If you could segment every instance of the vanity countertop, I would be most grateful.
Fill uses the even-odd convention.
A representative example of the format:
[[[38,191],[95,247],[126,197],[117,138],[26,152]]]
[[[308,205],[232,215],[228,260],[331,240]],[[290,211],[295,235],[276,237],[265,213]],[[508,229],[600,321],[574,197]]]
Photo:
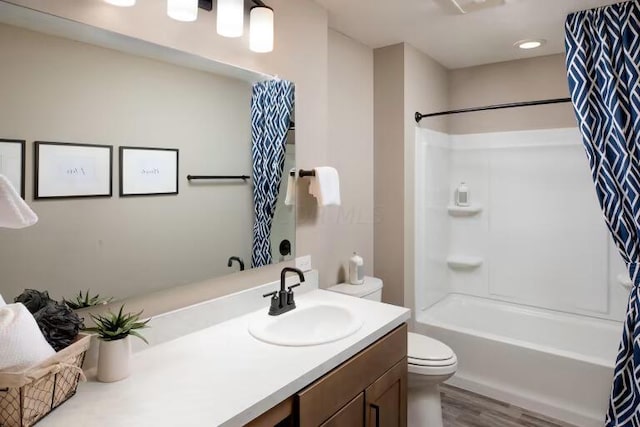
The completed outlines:
[[[410,311],[404,308],[351,297],[322,290],[314,290],[297,297],[298,307],[319,303],[336,304],[350,307],[364,322],[362,328],[352,335],[336,342],[307,347],[283,347],[260,342],[248,333],[248,323],[260,316],[267,316],[267,307],[141,351],[133,355],[131,377],[117,383],[103,384],[92,379],[80,385],[77,394],[38,424],[45,427],[99,426],[242,426],[300,390],[367,347],[409,319]]]

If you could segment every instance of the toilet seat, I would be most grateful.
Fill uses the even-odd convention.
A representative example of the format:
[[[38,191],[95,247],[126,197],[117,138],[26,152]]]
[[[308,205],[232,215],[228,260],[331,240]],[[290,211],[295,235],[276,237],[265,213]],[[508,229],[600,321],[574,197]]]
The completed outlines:
[[[408,373],[426,378],[429,377],[434,379],[443,377],[447,378],[454,374],[457,370],[457,360],[454,359],[450,365],[442,366],[427,366],[415,365],[408,362]],[[444,381],[444,379],[436,381]]]
[[[408,335],[408,361],[409,367],[442,368],[451,367],[457,364],[457,359],[455,354],[452,349],[442,342],[426,336],[409,332]]]
[[[414,359],[409,357],[408,362],[409,365],[429,367],[444,367],[452,365],[456,363],[457,359],[453,357],[449,359],[440,361],[426,361],[418,359]]]

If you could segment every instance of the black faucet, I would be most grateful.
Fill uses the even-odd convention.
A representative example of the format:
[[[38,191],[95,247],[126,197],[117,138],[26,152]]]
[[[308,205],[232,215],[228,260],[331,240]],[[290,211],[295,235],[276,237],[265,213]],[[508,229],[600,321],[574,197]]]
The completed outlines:
[[[240,258],[236,256],[233,256],[229,258],[227,266],[230,267],[232,267],[233,261],[239,262],[238,263],[240,267],[240,271],[244,271],[245,270],[245,266],[243,260]]]
[[[288,267],[284,267],[281,272],[280,291],[276,291],[263,295],[263,297],[271,297],[271,303],[269,311],[269,315],[276,316],[292,310],[296,308],[294,297],[293,288],[300,286],[300,284],[305,281],[304,273],[299,269]],[[287,287],[285,291],[285,284],[286,274],[290,272],[298,274],[301,283],[300,283]]]

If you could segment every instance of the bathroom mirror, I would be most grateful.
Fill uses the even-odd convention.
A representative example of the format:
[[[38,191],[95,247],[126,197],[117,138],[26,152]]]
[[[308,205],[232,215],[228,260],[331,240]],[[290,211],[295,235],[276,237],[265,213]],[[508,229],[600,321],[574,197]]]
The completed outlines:
[[[48,290],[55,298],[73,298],[81,289],[120,299],[251,269],[254,214],[251,137],[251,107],[252,85],[270,77],[225,65],[9,4],[0,1],[0,92],[2,99],[0,118],[0,139],[25,140],[25,199],[41,219],[35,226],[20,230],[0,229],[0,294],[9,301],[26,288]],[[35,142],[42,149],[41,141],[113,146],[111,170],[104,171],[86,152],[68,146],[38,160],[40,170],[59,169],[82,162],[92,165],[87,175],[111,173],[112,197],[34,198]],[[295,207],[283,204],[289,170],[295,167],[295,127],[286,131],[285,157],[280,189],[269,237],[273,264],[295,257]],[[169,173],[178,175],[168,180],[170,189],[145,183],[136,168],[152,170],[159,164],[171,166]],[[208,177],[245,175],[249,178],[214,179]],[[163,153],[138,148],[159,148],[177,150]],[[120,171],[121,155],[137,160],[124,161]],[[209,178],[187,180],[188,174]],[[4,164],[0,153],[0,174]]]

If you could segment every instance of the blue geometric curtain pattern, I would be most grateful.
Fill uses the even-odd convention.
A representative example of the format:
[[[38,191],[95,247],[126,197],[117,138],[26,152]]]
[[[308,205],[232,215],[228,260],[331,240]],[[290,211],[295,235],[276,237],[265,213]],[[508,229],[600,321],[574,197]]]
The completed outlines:
[[[253,230],[252,259],[252,267],[259,267],[270,264],[272,260],[270,239],[272,225],[284,167],[286,137],[294,104],[294,83],[282,80],[270,80],[254,84],[251,105],[252,139],[253,176],[254,184],[253,193],[255,218]]]
[[[567,17],[566,26],[567,71],[572,100],[582,135],[596,190],[607,225],[627,266],[634,285],[629,297],[626,318],[616,363],[614,378],[606,421],[606,427],[640,426],[640,268],[640,99],[640,8],[638,0],[575,13]]]

